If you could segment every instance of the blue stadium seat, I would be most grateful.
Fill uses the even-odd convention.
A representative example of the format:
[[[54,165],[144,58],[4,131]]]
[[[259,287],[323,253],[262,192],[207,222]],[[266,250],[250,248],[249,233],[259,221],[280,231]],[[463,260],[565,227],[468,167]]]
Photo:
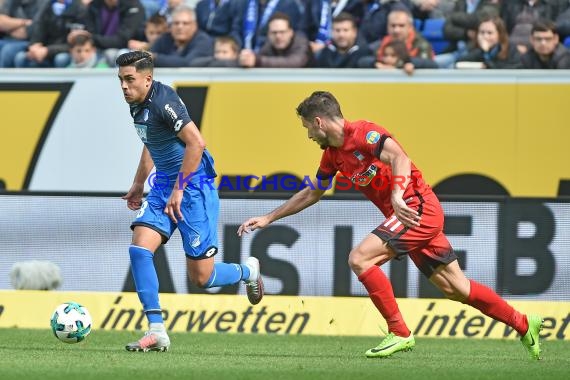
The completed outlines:
[[[568,48],[570,48],[570,36],[568,37],[566,37],[564,41],[564,45]]]
[[[419,19],[414,19],[414,27],[416,31],[421,32],[423,25],[423,20]]]
[[[439,54],[443,52],[449,44],[448,40],[444,40],[443,29],[445,22],[445,18],[438,18],[436,19],[425,19],[423,26],[422,35],[431,43],[434,50],[435,54]]]

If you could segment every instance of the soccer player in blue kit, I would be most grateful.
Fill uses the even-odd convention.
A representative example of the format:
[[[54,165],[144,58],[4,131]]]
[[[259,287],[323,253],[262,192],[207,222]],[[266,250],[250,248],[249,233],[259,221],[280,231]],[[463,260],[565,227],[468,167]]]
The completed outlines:
[[[141,339],[126,346],[127,351],[168,351],[170,341],[164,325],[159,299],[159,284],[153,261],[153,254],[157,248],[168,240],[177,227],[180,232],[186,257],[188,273],[192,282],[202,288],[218,287],[245,281],[248,299],[253,304],[259,303],[264,295],[258,260],[250,256],[245,264],[214,263],[214,256],[218,251],[217,226],[219,211],[219,200],[217,190],[203,185],[204,179],[214,178],[216,174],[212,157],[205,147],[205,143],[196,125],[190,118],[185,105],[173,89],[153,79],[153,63],[151,54],[141,51],[131,51],[118,57],[115,62],[119,68],[118,75],[125,100],[129,105],[135,128],[144,145],[137,171],[131,188],[123,198],[131,210],[139,210],[131,226],[133,233],[129,253],[136,290],[149,323],[149,329]],[[143,202],[144,183],[154,165],[157,172],[168,176],[168,181],[157,181]]]

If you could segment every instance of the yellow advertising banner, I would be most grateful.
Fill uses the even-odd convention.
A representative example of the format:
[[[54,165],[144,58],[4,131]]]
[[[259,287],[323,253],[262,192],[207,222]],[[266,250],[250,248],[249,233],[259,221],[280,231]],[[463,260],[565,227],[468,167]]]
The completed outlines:
[[[432,186],[444,184],[454,189],[452,193],[546,197],[558,196],[561,181],[570,181],[570,168],[567,164],[566,144],[570,139],[567,103],[570,93],[570,83],[523,82],[512,76],[488,78],[482,83],[457,79],[439,82],[391,82],[335,81],[325,77],[310,82],[273,80],[270,75],[266,81],[170,81],[188,106],[192,118],[196,115],[208,146],[216,160],[216,168],[220,176],[266,176],[289,173],[303,179],[316,173],[321,154],[319,147],[309,139],[294,111],[299,103],[315,90],[331,91],[340,101],[344,115],[348,120],[367,119],[385,126],[401,144]],[[120,115],[127,115],[125,106],[112,96],[93,95],[98,91],[120,93],[114,75],[98,78],[97,86],[88,78],[79,78],[72,83],[38,83],[0,84],[0,102],[3,106],[4,138],[0,142],[0,180],[8,190],[28,189],[34,177],[34,187],[51,189],[60,185],[55,179],[51,183],[40,170],[78,174],[80,170],[69,161],[83,162],[81,169],[90,157],[77,156],[75,160],[59,161],[61,144],[48,145],[50,135],[65,140],[67,146],[80,146],[94,134],[116,137]],[[110,138],[104,154],[132,154],[124,149],[124,141]],[[98,109],[107,110],[98,118],[88,117],[94,96],[98,98]],[[132,177],[132,173],[110,166],[111,178]],[[125,186],[122,182],[109,182],[96,188],[115,191]],[[91,186],[74,179],[71,184],[57,189],[63,191]],[[141,153],[137,145],[135,157]],[[498,191],[482,191],[487,187]]]
[[[479,177],[504,189],[507,194],[498,195],[556,197],[561,179],[570,179],[570,167],[566,163],[566,143],[570,138],[570,132],[566,100],[570,94],[570,85],[551,83],[360,83],[273,83],[215,82],[211,84],[176,82],[176,88],[207,86],[207,90],[201,129],[218,164],[218,171],[224,175],[254,175],[259,177],[280,172],[292,173],[302,179],[316,174],[321,154],[319,147],[309,140],[295,112],[297,105],[315,90],[331,91],[338,99],[347,120],[365,119],[373,121],[387,128],[401,144],[432,186],[467,175]],[[472,190],[477,190],[478,184],[471,183]]]
[[[161,294],[161,302],[166,326],[171,331],[207,332],[308,335],[375,336],[386,330],[386,324],[367,297],[312,297],[266,296],[260,305],[250,306],[245,296],[225,295],[197,295]],[[77,302],[87,307],[93,317],[94,329],[115,330],[127,330],[146,329],[146,320],[136,293],[54,292],[26,291],[0,291],[0,328],[49,328],[50,315],[60,303],[71,301]],[[409,326],[418,337],[483,338],[499,338],[513,339],[518,336],[511,328],[482,315],[476,310],[466,305],[448,300],[432,299],[398,299],[400,308]],[[513,301],[512,305],[524,313],[539,313],[545,321],[541,337],[550,340],[570,340],[570,302]]]

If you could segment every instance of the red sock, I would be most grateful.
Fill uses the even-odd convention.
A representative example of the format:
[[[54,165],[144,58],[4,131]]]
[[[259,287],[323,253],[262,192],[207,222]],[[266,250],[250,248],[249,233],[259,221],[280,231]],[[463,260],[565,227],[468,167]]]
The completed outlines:
[[[379,267],[373,266],[363,273],[358,277],[359,281],[365,286],[373,303],[387,322],[389,331],[398,336],[407,337],[410,335],[410,331],[407,327],[400,312],[394,296],[392,286],[390,281]]]
[[[528,331],[528,321],[526,316],[517,311],[491,289],[475,281],[470,280],[470,293],[468,299],[464,302],[479,310],[486,315],[494,319],[502,322],[513,328],[522,336]]]

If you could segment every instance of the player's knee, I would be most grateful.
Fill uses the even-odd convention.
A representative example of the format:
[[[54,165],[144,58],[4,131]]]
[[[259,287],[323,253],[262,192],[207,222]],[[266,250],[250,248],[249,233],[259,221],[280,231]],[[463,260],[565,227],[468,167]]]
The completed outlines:
[[[363,252],[357,247],[353,249],[350,253],[348,257],[348,262],[349,266],[354,273],[358,275],[366,271],[370,267],[375,264],[368,259],[367,259]]]
[[[440,289],[446,298],[450,300],[462,302],[464,300],[464,296],[455,288],[451,286],[442,286],[444,287],[440,287]]]
[[[355,248],[349,254],[348,258],[348,262],[349,266],[353,271],[361,265],[361,257]]]
[[[190,281],[196,286],[203,289],[208,288],[209,283],[210,275],[199,274],[195,274],[191,276],[189,274],[189,277]]]

